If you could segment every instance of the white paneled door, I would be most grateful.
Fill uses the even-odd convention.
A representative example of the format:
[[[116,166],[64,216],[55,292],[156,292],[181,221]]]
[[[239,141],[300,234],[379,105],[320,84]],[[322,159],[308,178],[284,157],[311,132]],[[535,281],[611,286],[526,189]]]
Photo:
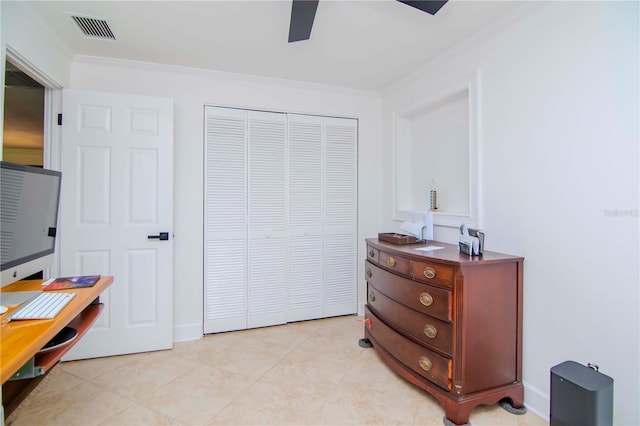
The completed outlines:
[[[63,95],[63,117],[61,151],[62,186],[59,239],[60,275],[97,274],[114,275],[114,282],[101,298],[106,307],[93,327],[67,355],[64,360],[88,358],[166,349],[171,348],[173,339],[173,242],[172,194],[173,180],[172,154],[173,140],[173,100],[165,98],[71,90],[64,90]]]

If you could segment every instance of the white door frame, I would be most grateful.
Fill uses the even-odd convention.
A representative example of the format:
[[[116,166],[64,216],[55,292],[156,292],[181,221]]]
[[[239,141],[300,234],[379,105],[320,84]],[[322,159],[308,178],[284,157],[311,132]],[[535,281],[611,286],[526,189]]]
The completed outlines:
[[[44,111],[43,146],[44,150],[43,161],[43,167],[55,170],[60,170],[61,159],[60,158],[60,149],[61,127],[57,125],[58,119],[58,115],[62,110],[62,90],[63,86],[42,71],[27,59],[11,47],[7,45],[6,47],[5,56],[2,61],[2,75],[6,74],[5,62],[9,61],[39,83],[45,88]],[[45,277],[49,278],[58,275],[60,262],[59,251],[54,250],[54,260],[50,268],[44,271]],[[4,110],[4,94],[1,109],[0,124],[3,124]],[[56,240],[56,249],[57,249],[58,240]]]

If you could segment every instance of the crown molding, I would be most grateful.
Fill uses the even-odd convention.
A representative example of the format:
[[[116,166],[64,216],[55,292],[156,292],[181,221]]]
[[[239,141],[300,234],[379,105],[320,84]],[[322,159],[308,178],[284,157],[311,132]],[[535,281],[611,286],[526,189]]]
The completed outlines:
[[[141,69],[151,71],[165,71],[191,74],[218,79],[285,86],[302,89],[329,92],[329,93],[377,98],[381,98],[382,93],[377,91],[350,88],[341,86],[336,86],[270,77],[248,74],[244,74],[177,65],[156,63],[151,62],[128,60],[113,58],[83,55],[75,55],[72,63],[92,64],[108,66],[114,66]]]

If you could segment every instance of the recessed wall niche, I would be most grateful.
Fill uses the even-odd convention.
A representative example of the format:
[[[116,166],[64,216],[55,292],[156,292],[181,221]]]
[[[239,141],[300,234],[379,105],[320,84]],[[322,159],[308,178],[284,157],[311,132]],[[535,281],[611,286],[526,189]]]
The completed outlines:
[[[478,135],[479,121],[478,73],[471,77],[442,91],[434,97],[394,113],[394,135],[393,139],[394,167],[394,220],[404,221],[408,211],[429,210],[429,193],[433,184],[437,192],[437,209],[434,213],[434,225],[458,227],[462,222],[471,227],[479,227],[479,188],[478,153],[479,139]]]

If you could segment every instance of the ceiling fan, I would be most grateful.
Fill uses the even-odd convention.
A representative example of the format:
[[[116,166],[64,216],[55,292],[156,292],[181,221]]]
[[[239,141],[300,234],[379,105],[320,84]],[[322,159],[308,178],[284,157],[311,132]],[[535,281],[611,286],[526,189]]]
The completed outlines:
[[[311,32],[319,0],[292,0],[292,4],[289,35],[288,43],[310,39]],[[433,15],[449,0],[417,0],[413,1],[407,0],[396,0],[398,1]]]

